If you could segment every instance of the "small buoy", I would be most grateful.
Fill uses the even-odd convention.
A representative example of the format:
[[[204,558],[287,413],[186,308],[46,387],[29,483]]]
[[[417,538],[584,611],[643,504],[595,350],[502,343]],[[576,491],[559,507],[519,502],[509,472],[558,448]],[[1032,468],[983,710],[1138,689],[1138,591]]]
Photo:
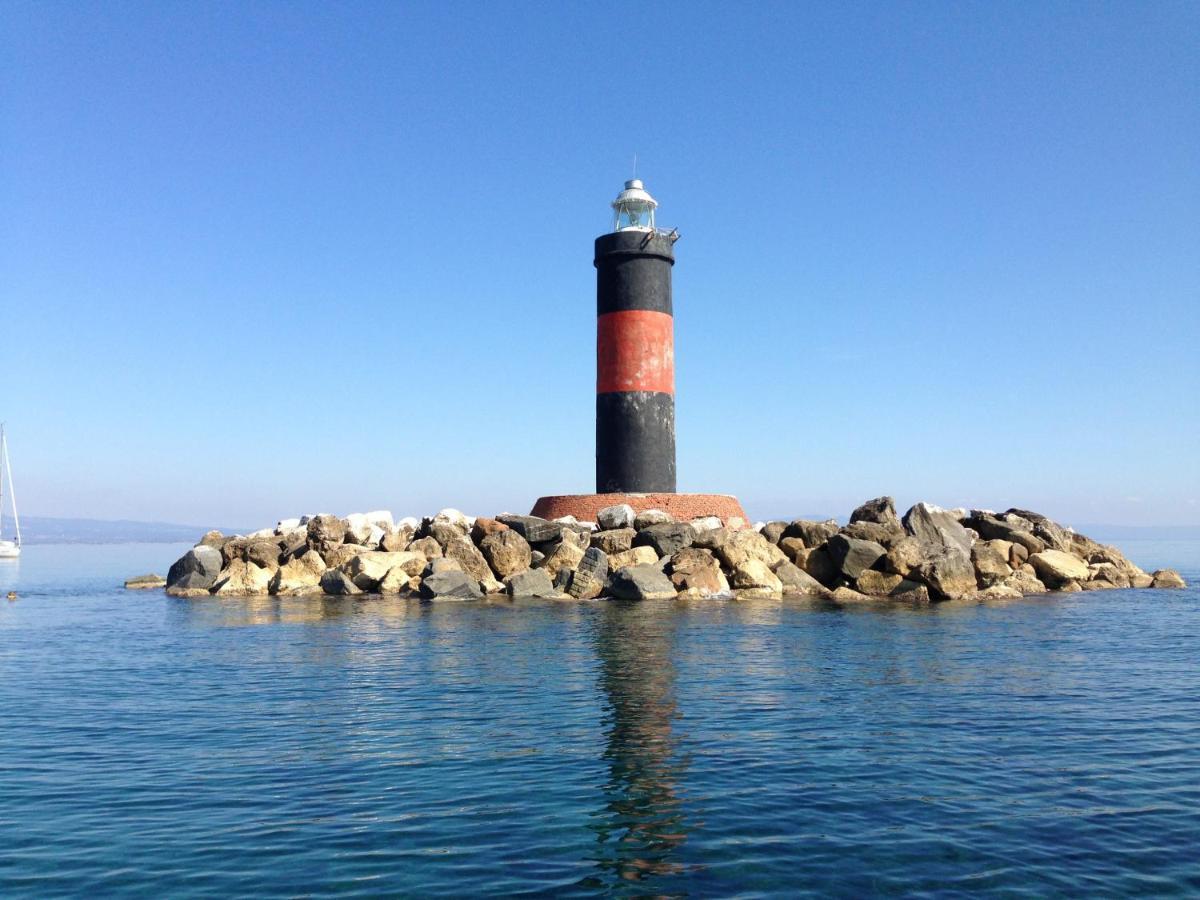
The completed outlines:
[[[13,601],[17,600],[18,594],[14,591],[9,591],[7,594],[7,598],[9,601]]]

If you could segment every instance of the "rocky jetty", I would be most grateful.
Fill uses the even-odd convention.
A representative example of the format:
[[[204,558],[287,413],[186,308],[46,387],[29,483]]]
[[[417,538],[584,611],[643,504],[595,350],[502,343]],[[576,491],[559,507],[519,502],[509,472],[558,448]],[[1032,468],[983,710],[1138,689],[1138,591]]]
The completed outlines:
[[[1053,591],[1184,587],[1175,570],[1145,572],[1119,552],[1031,511],[947,510],[920,502],[899,517],[891,497],[880,497],[858,506],[843,526],[834,521],[776,521],[750,526],[740,519],[701,518],[683,522],[660,510],[635,511],[627,505],[600,509],[595,523],[507,514],[477,519],[450,508],[428,518],[395,520],[387,510],[346,516],[318,515],[280,521],[275,527],[241,537],[210,532],[172,566],[166,580],[168,594],[181,597],[271,595],[408,595],[430,600],[474,600],[488,595],[562,600],[708,598],[776,598],[798,593],[841,603],[869,601],[904,603],[1006,599]]]

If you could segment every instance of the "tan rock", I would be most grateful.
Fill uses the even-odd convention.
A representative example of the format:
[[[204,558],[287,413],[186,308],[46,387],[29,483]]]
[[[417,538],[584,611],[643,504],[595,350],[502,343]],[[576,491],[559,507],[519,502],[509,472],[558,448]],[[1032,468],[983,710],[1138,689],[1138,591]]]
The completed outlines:
[[[710,551],[701,548],[689,547],[678,551],[671,557],[670,578],[675,587],[688,597],[703,597],[716,595],[729,590],[729,585],[721,570],[720,565]]]
[[[642,565],[652,565],[658,562],[658,557],[653,548],[643,546],[613,554],[608,554],[610,567],[612,571],[631,566]]]
[[[481,543],[484,537],[494,534],[509,530],[509,526],[492,518],[481,517],[477,517],[471,527],[470,535],[476,544]]]
[[[584,549],[565,537],[546,558],[540,566],[552,580],[557,576],[560,570],[573,570],[578,566],[584,555]],[[655,553],[654,560],[659,559]]]
[[[1087,580],[1089,576],[1088,563],[1066,552],[1058,550],[1047,550],[1031,555],[1030,562],[1041,580],[1048,585],[1063,590],[1067,589],[1059,586],[1071,581]]]
[[[328,568],[319,552],[313,549],[309,550],[291,559],[277,570],[272,577],[269,586],[270,594],[291,594],[319,590],[321,577]]]
[[[809,553],[809,549],[801,538],[793,537],[784,537],[779,542],[779,547],[784,553],[794,564],[803,569]]]
[[[402,566],[395,566],[387,571],[383,578],[379,581],[378,591],[383,594],[400,594],[418,590],[421,582],[420,574],[411,574]]]
[[[385,575],[394,568],[399,568],[409,576],[418,575],[423,571],[427,561],[422,555],[408,551],[394,552],[367,550],[355,556],[341,568],[354,582],[356,586],[365,591],[377,591]]]
[[[1148,574],[1134,575],[1130,577],[1130,587],[1138,589],[1144,589],[1152,587],[1154,578]]]
[[[907,576],[917,568],[923,560],[922,544],[918,539],[912,536],[906,536],[892,543],[887,549],[887,555],[884,565],[888,572],[902,576]]]
[[[1179,589],[1186,588],[1186,583],[1177,571],[1172,569],[1162,569],[1155,571],[1152,575],[1152,587],[1159,588]]]
[[[773,594],[782,594],[783,586],[782,582],[763,560],[754,558],[747,558],[734,567],[729,581],[734,589],[741,590],[762,589]],[[743,532],[751,534],[755,532]]]
[[[268,594],[272,572],[253,563],[239,559],[231,562],[229,566],[221,572],[213,592],[222,596],[251,596]]]
[[[621,528],[593,532],[590,537],[590,545],[598,548],[610,556],[627,551],[632,548],[632,542],[637,533],[633,528]]]
[[[971,550],[971,560],[976,572],[978,584],[984,588],[1003,583],[1012,573],[1012,569],[1008,562],[1012,543],[999,540],[993,541],[981,541],[974,544]]]
[[[321,553],[328,569],[340,569],[356,556],[366,551],[365,547],[353,544],[339,544]]]
[[[848,587],[842,586],[835,589],[829,593],[829,599],[839,603],[877,602],[878,598],[871,597],[854,590]]]
[[[761,561],[769,572],[772,566],[788,559],[779,547],[769,542],[761,533],[750,530],[728,532],[725,540],[712,549],[723,564],[731,570],[735,570],[748,561]],[[708,534],[716,534],[715,530]]]
[[[532,558],[530,545],[519,533],[506,527],[505,530],[489,532],[479,541],[479,548],[498,579],[503,580],[512,575],[530,568]]]
[[[411,541],[406,548],[409,552],[414,552],[419,553],[428,559],[432,559],[444,556],[441,544],[433,537],[429,536]]]
[[[856,580],[856,587],[860,593],[875,596],[884,596],[890,594],[898,588],[905,580],[902,576],[892,573],[885,573],[873,570],[864,570]]]
[[[175,586],[176,587],[168,587],[165,592],[169,596],[179,598],[191,599],[210,596],[211,592],[207,589],[201,588],[187,588]]]
[[[469,538],[464,535],[447,538],[444,550],[446,558],[458,560],[464,572],[480,583],[481,588],[488,593],[495,593],[503,590],[503,586],[495,577],[485,557]]]

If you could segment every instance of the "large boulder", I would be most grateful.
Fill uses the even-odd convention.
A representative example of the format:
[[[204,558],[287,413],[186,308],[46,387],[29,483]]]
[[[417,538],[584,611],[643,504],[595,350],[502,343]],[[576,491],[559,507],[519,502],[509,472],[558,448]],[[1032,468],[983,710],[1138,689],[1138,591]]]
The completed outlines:
[[[811,549],[805,560],[804,570],[817,581],[825,587],[831,588],[837,585],[840,575],[838,567],[834,562],[826,545]]]
[[[485,591],[492,592],[499,592],[503,586],[497,581],[487,560],[466,534],[461,534],[447,541],[444,547],[445,557],[459,562],[463,570],[478,582]]]
[[[405,548],[408,552],[418,553],[428,559],[440,558],[444,556],[442,546],[434,537],[426,536],[410,541]]]
[[[869,541],[880,544],[885,550],[893,544],[901,541],[908,536],[902,529],[894,529],[879,523],[862,521],[850,524],[840,529],[840,533],[852,538]]]
[[[279,567],[282,548],[278,539],[273,537],[269,539],[261,539],[248,543],[244,550],[243,558],[247,561],[253,563],[258,566],[273,571]]]
[[[732,587],[738,591],[740,596],[748,599],[761,598],[773,598],[781,596],[783,591],[782,580],[760,559],[748,559],[733,568],[730,580]]]
[[[610,568],[614,570],[625,567],[640,565],[654,565],[660,560],[654,548],[642,545],[620,553],[609,554]]]
[[[633,546],[650,546],[655,550],[659,557],[670,556],[679,550],[691,545],[696,537],[696,532],[689,523],[664,523],[649,526],[638,532],[633,542]]]
[[[632,528],[637,517],[633,507],[625,503],[602,508],[597,514],[597,522],[601,530],[611,530]]]
[[[636,530],[641,531],[653,525],[666,524],[671,523],[675,521],[674,517],[662,510],[656,509],[649,509],[641,512],[636,515],[634,522],[634,526]]]
[[[637,533],[633,527],[598,531],[590,534],[590,545],[598,548],[610,555],[627,551],[631,548]]]
[[[1005,516],[1018,518],[1031,523],[1031,530],[1035,536],[1044,541],[1048,548],[1063,551],[1070,551],[1073,532],[1061,526],[1042,514],[1017,508],[1013,508],[1006,511]]]
[[[713,548],[715,554],[725,566],[732,570],[750,560],[757,560],[766,564],[768,569],[788,559],[779,547],[769,542],[761,533],[750,530],[730,531],[726,529],[723,532],[724,539]],[[708,534],[718,534],[715,531]]]
[[[861,593],[872,596],[886,596],[901,589],[901,585],[906,585],[906,580],[898,574],[881,572],[876,570],[869,569],[862,572],[856,580],[855,587]]]
[[[327,595],[341,596],[356,595],[363,593],[362,589],[355,585],[350,576],[340,569],[330,568],[322,575],[320,581],[320,588]]]
[[[760,532],[770,543],[778,545],[785,531],[790,523],[782,521],[772,521],[764,524]]]
[[[167,587],[183,590],[209,590],[215,585],[223,567],[223,558],[220,551],[209,545],[197,545],[186,553],[170,567],[167,577]]]
[[[346,524],[342,519],[331,515],[317,515],[307,522],[307,537],[309,546],[321,552],[323,557],[329,551],[344,542],[346,531]]]
[[[552,579],[556,578],[560,571],[569,571],[575,569],[583,559],[585,552],[576,542],[565,539],[558,543],[557,547],[545,558],[540,567]]]
[[[671,583],[683,594],[690,597],[706,597],[728,592],[730,587],[722,571],[719,563],[709,550],[695,547],[679,549],[671,558],[669,570]]]
[[[532,558],[530,544],[518,533],[503,525],[504,530],[486,533],[479,542],[479,549],[491,567],[497,578],[503,580],[512,575],[530,568]],[[476,525],[485,520],[477,519]]]
[[[428,561],[419,554],[405,551],[397,552],[375,551],[367,550],[353,557],[343,568],[358,587],[365,591],[378,591],[385,576],[394,568],[399,568],[410,577],[421,573]]]
[[[893,497],[883,496],[863,503],[852,512],[849,518],[851,524],[862,522],[881,525],[890,531],[897,532],[901,530],[902,526],[895,509]]]
[[[233,561],[228,568],[222,571],[220,578],[214,588],[213,593],[224,596],[252,596],[268,594],[273,572],[245,560],[238,559]]]
[[[502,515],[496,519],[517,532],[531,544],[538,544],[559,539],[564,527],[563,523],[553,522],[541,518],[530,516]]]
[[[943,549],[924,561],[912,574],[929,587],[935,598],[943,600],[957,600],[975,592],[977,586],[975,570],[971,563],[969,555],[957,547],[951,546]]]
[[[798,593],[816,596],[824,596],[827,591],[818,581],[794,563],[785,561],[778,564],[774,569],[774,574],[780,579],[784,593]]]
[[[562,593],[554,586],[549,575],[543,569],[527,569],[508,576],[504,581],[506,591],[512,599],[529,598],[557,599],[562,597]]]
[[[328,568],[339,569],[345,566],[349,561],[361,553],[367,552],[367,548],[354,544],[340,544],[321,554]]]
[[[597,547],[591,547],[586,551],[570,577],[565,591],[574,598],[584,600],[597,598],[602,593],[607,583],[609,572],[609,561],[607,555]]]
[[[1152,586],[1155,588],[1160,588],[1181,589],[1187,586],[1185,581],[1175,569],[1160,569],[1151,574],[1153,579]]]
[[[156,574],[151,573],[129,578],[124,583],[124,588],[132,590],[143,590],[161,588],[165,588],[167,584],[166,579]]]
[[[487,536],[493,534],[509,530],[508,526],[501,522],[495,519],[484,517],[477,517],[471,527],[470,535],[473,541],[478,544]]]
[[[980,541],[973,546],[971,552],[971,560],[977,574],[978,586],[985,588],[1002,583],[1013,573],[1008,561],[1012,543],[1003,541]]]
[[[1090,575],[1087,563],[1066,552],[1055,550],[1046,550],[1030,556],[1029,561],[1041,581],[1050,586],[1060,588],[1070,581],[1087,581]]]
[[[924,546],[919,539],[910,535],[906,535],[893,543],[887,549],[887,557],[883,567],[889,572],[906,577],[919,566],[925,557]]]
[[[841,575],[850,580],[857,579],[863,571],[873,568],[886,556],[887,551],[879,543],[852,538],[842,534],[836,534],[827,541],[825,547],[833,564]]]
[[[365,514],[355,513],[345,517],[344,542],[365,546],[369,546],[373,525]]]
[[[481,598],[483,594],[478,579],[464,571],[451,569],[432,573],[423,579],[420,586],[420,594],[423,599],[436,600],[468,600]]]
[[[972,544],[971,536],[953,513],[933,505],[921,502],[912,507],[903,518],[903,528],[919,540],[923,546],[926,556],[930,556],[944,549],[958,549],[968,560]]]
[[[285,564],[276,570],[269,584],[270,593],[283,595],[315,591],[319,588],[321,579],[327,568],[322,556],[315,550],[310,549],[288,560]]]
[[[649,600],[674,599],[677,595],[675,587],[661,569],[653,565],[631,565],[616,570],[609,579],[608,592],[619,599],[634,600]]]
[[[808,548],[812,549],[820,546],[834,534],[838,532],[839,526],[835,520],[817,521],[799,519],[792,521],[783,534],[783,538],[795,537],[801,539]]]

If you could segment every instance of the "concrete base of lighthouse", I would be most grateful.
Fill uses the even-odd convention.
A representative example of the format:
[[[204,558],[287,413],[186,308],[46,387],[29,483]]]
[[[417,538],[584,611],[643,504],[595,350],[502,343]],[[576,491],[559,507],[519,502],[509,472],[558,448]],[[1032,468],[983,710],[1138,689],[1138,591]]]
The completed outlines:
[[[581,521],[595,522],[601,508],[627,503],[637,512],[653,509],[659,509],[682,521],[709,516],[719,517],[725,524],[738,517],[746,524],[750,523],[737,498],[730,495],[671,493],[606,493],[598,494],[544,496],[538,499],[531,514],[548,520],[570,515]]]

